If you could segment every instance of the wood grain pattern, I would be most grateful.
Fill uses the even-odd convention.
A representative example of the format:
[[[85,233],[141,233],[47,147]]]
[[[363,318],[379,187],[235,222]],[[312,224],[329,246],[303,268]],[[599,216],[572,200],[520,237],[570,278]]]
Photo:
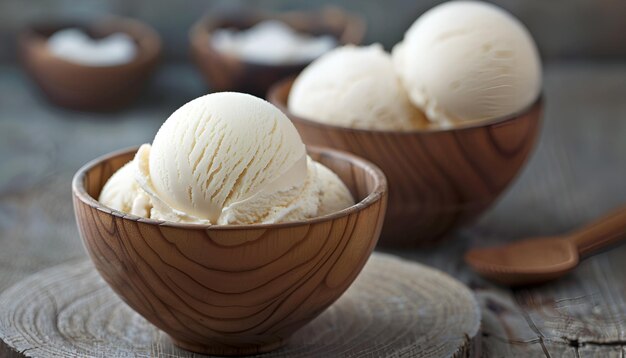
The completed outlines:
[[[161,49],[161,43],[158,34],[147,25],[136,20],[121,18],[112,18],[90,25],[72,23],[60,24],[38,24],[30,27],[22,32],[19,37],[20,58],[24,67],[38,85],[42,91],[52,102],[65,107],[82,110],[112,110],[127,105],[136,98],[157,65]],[[130,62],[122,65],[99,67],[80,65],[57,57],[50,53],[46,45],[47,38],[55,32],[66,27],[76,27],[81,28],[95,38],[101,38],[116,32],[123,32],[132,37],[137,45],[137,56]]]
[[[518,173],[528,157],[537,137],[542,105],[541,99],[524,113],[504,120],[497,120],[484,125],[457,128],[446,130],[427,130],[410,132],[376,131],[353,129],[328,125],[301,118],[288,111],[286,104],[293,79],[289,79],[278,84],[270,90],[268,99],[290,117],[306,144],[324,146],[354,153],[375,163],[384,171],[389,183],[389,205],[380,245],[405,246],[430,244],[437,241],[450,231],[473,219],[487,209]]]
[[[169,334],[179,346],[192,351],[222,355],[249,354],[271,351],[283,345],[291,334],[314,318],[338,298],[349,286],[365,264],[378,239],[384,217],[386,201],[386,180],[378,168],[352,155],[324,149],[308,148],[310,155],[337,173],[351,190],[359,203],[338,213],[301,222],[242,226],[212,226],[166,223],[127,215],[107,209],[94,200],[109,177],[134,155],[135,149],[98,159],[79,170],[73,182],[74,205],[79,229],[88,252],[100,274],[128,304],[148,320]]]
[[[285,347],[262,357],[384,357],[388,356],[425,357],[478,357],[480,352],[480,311],[470,291],[457,281],[439,271],[382,254],[374,254],[352,287],[323,314],[296,333]],[[27,354],[42,358],[57,356],[78,358],[95,357],[168,357],[189,358],[197,355],[174,347],[166,336],[121,302],[98,275],[90,262],[82,261],[56,267],[33,275],[0,295],[0,336],[12,351],[11,357],[23,357]]]
[[[237,91],[249,93],[262,97],[266,95],[268,88],[279,80],[298,73],[311,62],[279,65],[271,65],[251,62],[222,53],[213,47],[211,43],[211,31],[220,28],[230,28],[245,29],[265,20],[276,19],[282,21],[298,31],[317,35],[326,34],[332,35],[342,44],[359,44],[363,39],[365,32],[365,21],[358,16],[333,7],[328,7],[319,11],[303,12],[289,12],[278,14],[255,12],[239,12],[235,15],[208,15],[198,21],[191,30],[189,36],[192,57],[213,91]]]

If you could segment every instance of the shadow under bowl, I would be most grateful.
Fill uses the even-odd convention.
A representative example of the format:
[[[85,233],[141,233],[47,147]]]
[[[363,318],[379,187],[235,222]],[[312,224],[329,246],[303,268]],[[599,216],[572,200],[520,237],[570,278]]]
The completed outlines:
[[[332,150],[308,147],[311,157],[333,170],[351,190],[358,203],[337,213],[299,222],[234,226],[216,226],[172,223],[152,220],[125,214],[105,207],[96,200],[104,184],[115,171],[133,158],[136,148],[107,155],[87,164],[76,173],[72,184],[75,215],[83,242],[95,266],[103,278],[126,303],[153,324],[168,334],[181,348],[205,354],[234,355],[262,353],[278,348],[298,329],[313,319],[344,293],[362,269],[377,242],[385,214],[387,190],[384,174],[374,165],[353,155]]]
[[[282,110],[291,120],[298,130],[305,144],[326,147],[353,153],[378,165],[386,175],[389,187],[389,200],[387,213],[380,240],[380,246],[427,246],[438,242],[448,233],[475,218],[485,211],[514,179],[528,158],[538,137],[543,102],[541,97],[527,109],[515,115],[482,123],[445,129],[430,129],[415,131],[382,131],[346,128],[322,123],[300,117],[290,112],[287,106],[289,94],[294,78],[281,81],[271,88],[267,99]]]
[[[70,109],[93,111],[106,111],[118,109],[131,103],[138,95],[157,65],[161,50],[161,42],[157,33],[150,27],[136,20],[114,17],[89,25],[74,23],[43,23],[30,26],[19,35],[18,41],[22,65],[51,102]],[[75,63],[56,56],[47,49],[47,40],[53,33],[66,28],[79,28],[95,39],[101,38],[120,32],[127,34],[134,40],[137,47],[137,54],[132,61],[121,65],[105,66],[91,66]]]
[[[358,16],[333,7],[328,7],[319,11],[299,12],[289,12],[277,14],[250,11],[241,13],[206,16],[199,20],[192,28],[189,35],[192,56],[200,71],[213,91],[238,91],[264,97],[270,86],[279,80],[297,74],[313,61],[289,64],[267,64],[251,62],[220,51],[211,44],[211,33],[216,29],[223,28],[246,29],[266,20],[280,20],[297,31],[318,36],[323,35],[330,35],[337,39],[339,45],[352,44],[359,44],[363,39],[365,32],[365,21]]]

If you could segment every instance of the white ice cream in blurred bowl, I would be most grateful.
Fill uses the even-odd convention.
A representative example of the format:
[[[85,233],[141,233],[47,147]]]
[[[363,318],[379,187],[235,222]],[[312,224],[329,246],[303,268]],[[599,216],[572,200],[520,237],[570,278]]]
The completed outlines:
[[[332,7],[324,7],[318,10],[309,10],[272,13],[261,11],[240,11],[236,13],[212,13],[198,20],[191,29],[189,36],[192,56],[212,91],[234,91],[248,93],[261,97],[265,97],[270,86],[280,80],[297,74],[314,59],[338,46],[350,43],[358,44],[362,41],[365,31],[365,22],[360,16]]]
[[[500,8],[487,3],[474,1],[453,1],[435,7],[423,14],[407,31],[402,42],[395,46],[392,53],[395,66],[412,102],[424,111],[430,121],[445,127],[463,123],[492,119],[510,115],[526,109],[537,100],[541,90],[542,74],[540,58],[535,44],[529,32],[520,21]]]
[[[268,102],[247,94],[223,92],[206,95],[187,103],[172,114],[159,130],[152,144],[141,145],[133,161],[122,168],[105,184],[99,202],[118,210],[163,221],[220,225],[289,222],[330,214],[327,210],[337,211],[352,205],[354,201],[348,189],[334,173],[308,157],[303,143],[294,127],[285,115]],[[122,174],[132,171],[133,175]]]
[[[422,113],[411,104],[396,75],[390,55],[379,44],[364,47],[346,46],[331,51],[313,62],[296,78],[290,91],[288,105],[289,111],[298,116],[328,124],[353,128],[381,130],[410,130],[422,127],[424,119]]]
[[[298,32],[279,20],[265,20],[247,29],[221,28],[214,31],[210,39],[211,43],[218,51],[241,58],[249,62],[267,64],[292,64],[307,63],[336,47],[338,42],[336,38],[330,35],[315,36]]]
[[[58,57],[77,64],[88,66],[102,67],[122,65],[130,62],[136,57],[138,49],[133,39],[127,34],[120,32],[112,34],[102,38],[96,39],[90,37],[83,31],[77,28],[66,28],[58,31],[51,35],[47,41],[47,47],[52,54]]]

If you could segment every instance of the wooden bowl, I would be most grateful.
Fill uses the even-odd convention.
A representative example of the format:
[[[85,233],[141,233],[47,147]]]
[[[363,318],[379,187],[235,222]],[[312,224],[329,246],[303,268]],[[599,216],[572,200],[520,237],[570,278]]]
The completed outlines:
[[[293,78],[277,83],[270,91],[268,97],[269,101],[280,108],[291,119],[306,144],[327,147],[350,152],[369,160],[380,167],[387,177],[389,185],[389,205],[379,245],[396,246],[422,246],[435,243],[447,233],[474,218],[486,210],[511,182],[526,161],[537,138],[542,109],[541,99],[519,114],[478,124],[448,129],[433,129],[406,132],[353,129],[325,124],[300,117],[288,112],[287,101]]]
[[[155,68],[161,51],[161,42],[157,33],[147,25],[135,20],[120,18],[111,18],[88,26],[77,24],[40,24],[31,26],[21,33],[18,40],[22,64],[46,96],[53,102],[61,106],[73,109],[99,111],[117,109],[126,105],[136,98],[149,76]],[[97,67],[78,64],[55,56],[47,49],[47,39],[58,30],[70,27],[80,28],[94,38],[101,38],[117,32],[126,33],[135,40],[138,49],[136,57],[130,62],[121,65]]]
[[[206,354],[227,355],[252,354],[266,352],[280,347],[291,334],[317,316],[345,291],[364,266],[379,237],[386,206],[386,181],[382,171],[372,164],[353,155],[328,149],[308,148],[311,156],[337,173],[359,201],[356,205],[333,214],[301,222],[236,226],[215,226],[169,223],[142,218],[109,209],[96,200],[104,184],[113,173],[134,156],[136,148],[101,157],[81,168],[73,179],[73,198],[76,218],[85,247],[100,274],[126,303],[149,321],[170,335],[175,343],[185,349]]]
[[[257,12],[245,12],[234,15],[206,16],[198,21],[191,29],[190,35],[191,54],[202,74],[213,91],[240,91],[264,97],[269,87],[281,79],[298,73],[308,65],[311,61],[299,63],[275,65],[250,62],[240,58],[219,51],[212,45],[210,40],[212,31],[219,28],[228,28],[245,29],[265,20],[280,20],[300,32],[318,35],[329,34],[338,39],[339,44],[359,44],[363,39],[365,32],[365,23],[363,19],[355,15],[347,13],[337,8],[330,7],[316,12],[290,12],[278,14],[273,14]]]

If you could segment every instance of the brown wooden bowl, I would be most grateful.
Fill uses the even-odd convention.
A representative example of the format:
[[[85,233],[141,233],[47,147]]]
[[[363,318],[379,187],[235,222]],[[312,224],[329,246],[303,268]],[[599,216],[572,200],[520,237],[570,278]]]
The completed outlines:
[[[536,140],[543,106],[541,98],[530,107],[518,114],[484,123],[446,129],[431,129],[407,132],[354,129],[324,124],[297,116],[287,110],[287,102],[293,79],[287,79],[275,85],[268,94],[269,101],[281,109],[292,121],[306,144],[327,147],[350,152],[367,159],[380,167],[387,177],[389,185],[389,205],[379,245],[394,246],[422,246],[435,243],[447,233],[474,218],[487,209],[514,178],[526,161]]]
[[[384,175],[376,166],[353,155],[328,149],[308,148],[311,157],[333,170],[346,183],[359,203],[333,214],[300,222],[235,226],[215,226],[169,223],[137,217],[107,208],[96,200],[105,182],[119,168],[133,158],[136,148],[115,153],[96,159],[79,170],[73,180],[73,198],[76,218],[85,247],[100,274],[126,303],[149,321],[170,335],[176,344],[185,349],[206,354],[229,355],[262,353],[280,347],[290,335],[317,316],[345,291],[364,266],[379,237],[386,207],[387,187]]]
[[[192,28],[189,35],[192,56],[201,72],[213,91],[240,91],[264,97],[272,84],[281,79],[298,73],[308,65],[311,61],[301,63],[277,65],[254,63],[219,51],[212,46],[210,39],[212,31],[219,28],[229,28],[244,29],[249,28],[260,22],[273,19],[282,21],[298,31],[316,35],[329,34],[338,39],[339,44],[359,44],[363,39],[365,32],[365,21],[356,15],[347,13],[337,8],[330,7],[314,12],[289,12],[278,14],[255,12],[236,13],[236,15],[206,16],[198,21]]]
[[[155,68],[161,51],[161,42],[159,36],[153,29],[139,21],[117,17],[107,19],[89,26],[68,23],[62,24],[39,24],[31,26],[23,31],[18,38],[21,61],[26,70],[39,86],[43,93],[53,102],[61,106],[73,109],[98,111],[119,109],[135,99]],[[58,30],[69,27],[80,28],[94,38],[101,38],[117,32],[126,33],[135,40],[138,48],[137,55],[131,62],[120,65],[101,67],[83,65],[71,62],[56,56],[47,49],[47,39]]]

